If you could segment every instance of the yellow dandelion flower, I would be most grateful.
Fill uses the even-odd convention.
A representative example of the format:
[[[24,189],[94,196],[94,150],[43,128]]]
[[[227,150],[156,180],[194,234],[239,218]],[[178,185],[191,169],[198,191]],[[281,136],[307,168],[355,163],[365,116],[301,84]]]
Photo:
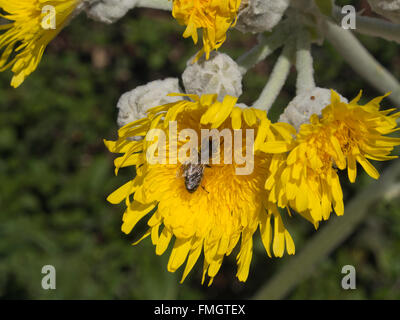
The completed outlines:
[[[26,77],[30,75],[37,67],[49,42],[56,37],[66,24],[74,11],[81,0],[0,0],[0,8],[7,13],[0,15],[0,17],[10,21],[0,26],[0,30],[4,31],[0,36],[0,48],[4,50],[0,58],[0,72],[4,71],[10,68],[14,75],[10,84],[16,88],[22,84]]]
[[[343,195],[339,179],[335,169],[333,167],[333,159],[338,157],[341,152],[337,141],[327,127],[323,125],[317,115],[313,115],[310,120],[311,124],[303,124],[296,138],[296,145],[290,152],[287,158],[286,163],[282,163],[280,167],[275,169],[277,172],[268,178],[265,185],[266,189],[271,191],[278,200],[278,205],[282,207],[291,207],[311,222],[317,227],[319,221],[328,219],[333,207],[336,213],[341,216],[344,212],[343,199]]]
[[[196,45],[198,41],[198,29],[202,29],[203,35],[203,48],[197,56],[198,59],[205,52],[207,60],[211,51],[219,48],[224,43],[228,29],[232,27],[236,22],[238,11],[240,6],[241,0],[173,0],[173,8],[172,15],[179,23],[186,26],[186,29],[183,35],[184,38],[191,37]]]
[[[382,161],[394,159],[397,156],[389,156],[395,146],[400,145],[400,138],[388,137],[385,135],[398,131],[396,119],[400,117],[400,113],[391,114],[395,109],[380,111],[380,103],[387,95],[375,98],[365,105],[358,105],[362,92],[353,100],[349,103],[345,103],[341,102],[338,94],[332,90],[332,102],[322,112],[322,121],[324,125],[332,127],[333,134],[341,147],[342,154],[339,154],[339,157],[334,159],[337,165],[341,169],[347,167],[349,180],[355,182],[357,171],[357,161],[362,166],[369,176],[375,179],[379,179],[379,173],[375,168],[367,159]]]
[[[290,254],[294,254],[295,250],[293,240],[284,225],[276,205],[268,200],[268,195],[264,187],[264,182],[270,172],[270,167],[279,165],[274,162],[281,161],[280,152],[287,152],[295,129],[287,125],[275,125],[268,120],[264,111],[252,108],[242,109],[236,105],[237,98],[226,96],[222,102],[217,101],[217,95],[182,95],[187,99],[150,109],[146,117],[121,128],[118,133],[119,137],[117,141],[104,141],[111,152],[125,154],[115,160],[116,173],[120,167],[136,166],[136,176],[109,196],[108,201],[115,204],[125,200],[127,207],[123,217],[122,232],[129,234],[138,221],[151,213],[148,223],[149,229],[139,241],[150,236],[157,255],[163,254],[174,237],[175,240],[167,267],[170,272],[174,272],[186,262],[182,278],[184,280],[195,264],[202,252],[204,253],[203,282],[207,274],[210,278],[210,284],[220,268],[224,256],[230,255],[232,251],[241,240],[237,261],[238,267],[237,276],[240,281],[246,281],[252,257],[253,241],[253,234],[259,227],[264,245],[269,256],[273,253],[277,257],[283,256],[285,249]],[[200,183],[197,188],[190,190],[186,184],[187,180],[179,174],[187,163],[175,155],[190,152],[188,134],[201,136],[202,131],[216,129],[222,136],[219,141],[220,151],[217,155],[221,158],[219,163],[214,164],[215,153],[211,154],[210,166],[202,167]],[[255,146],[262,148],[271,147],[273,153],[253,152]],[[244,174],[238,174],[237,170],[248,165],[254,169]],[[255,137],[254,144],[248,144],[248,133],[253,133]],[[156,157],[165,157],[166,161],[158,163],[151,161]],[[144,139],[133,141],[129,138],[143,135]],[[250,155],[245,161],[239,160],[243,154]],[[165,131],[165,140],[160,132],[151,129]],[[231,136],[235,141],[234,145],[229,143]],[[196,147],[201,139],[196,140]],[[226,161],[230,156],[232,161]],[[239,150],[235,147],[239,144]]]
[[[337,173],[338,169],[348,169],[349,180],[354,183],[356,176],[356,162],[359,162],[368,174],[375,179],[379,178],[379,173],[367,159],[383,161],[392,159],[397,157],[389,155],[395,146],[400,144],[400,139],[384,136],[398,130],[396,120],[400,115],[400,113],[390,114],[394,109],[380,111],[379,104],[385,96],[374,99],[365,105],[358,105],[361,93],[349,103],[341,102],[339,95],[332,90],[331,103],[323,109],[321,117],[312,114],[309,124],[303,124],[296,139],[296,146],[290,151],[285,164],[281,164],[267,180],[265,186],[277,199],[279,206],[292,208],[310,221],[317,227],[319,221],[328,219],[333,208],[337,215],[342,215],[344,211],[342,188]]]

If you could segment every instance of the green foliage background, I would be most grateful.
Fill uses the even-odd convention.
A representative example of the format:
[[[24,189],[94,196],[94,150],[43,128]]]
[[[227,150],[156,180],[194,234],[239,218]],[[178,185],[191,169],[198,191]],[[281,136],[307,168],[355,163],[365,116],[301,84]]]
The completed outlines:
[[[102,140],[116,138],[116,103],[122,93],[153,80],[169,77],[179,77],[187,61],[196,51],[191,42],[180,37],[184,29],[166,13],[142,9],[133,11],[112,26],[91,21],[81,14],[51,43],[38,70],[16,91],[9,86],[11,72],[0,73],[0,297],[4,299],[169,299],[249,298],[291,257],[268,259],[257,234],[255,252],[247,284],[236,281],[235,255],[226,258],[219,274],[210,288],[200,285],[202,264],[200,260],[184,284],[179,284],[181,273],[171,274],[166,271],[168,253],[157,257],[148,238],[135,248],[130,245],[146,229],[144,224],[137,227],[132,235],[126,236],[120,230],[123,208],[108,204],[104,198],[133,174],[129,169],[122,170],[118,178],[113,175],[113,156],[105,149]],[[365,221],[345,243],[313,271],[313,275],[303,281],[287,298],[294,299],[400,299],[400,200],[383,201],[371,209]],[[332,87],[351,99],[361,89],[365,90],[365,100],[379,95],[345,64],[333,47],[326,43],[321,47],[315,47],[316,79],[320,87]],[[246,74],[241,102],[250,103],[256,100],[279,52]],[[400,74],[400,58],[397,45],[380,40],[360,37],[373,55],[399,78]],[[233,30],[223,50],[235,58],[256,44],[256,37]],[[312,225],[296,216],[288,220],[298,253],[315,232]],[[340,287],[342,265],[353,264],[357,270],[357,290],[345,291]],[[47,264],[55,265],[57,272],[57,289],[46,291],[41,288],[41,267]],[[294,73],[273,109],[272,117],[276,119],[280,111],[294,95]],[[349,199],[371,179],[364,175],[352,186],[343,179],[345,195]],[[360,9],[364,1],[354,1]],[[386,164],[378,164],[381,171]],[[352,1],[340,1],[345,5]]]

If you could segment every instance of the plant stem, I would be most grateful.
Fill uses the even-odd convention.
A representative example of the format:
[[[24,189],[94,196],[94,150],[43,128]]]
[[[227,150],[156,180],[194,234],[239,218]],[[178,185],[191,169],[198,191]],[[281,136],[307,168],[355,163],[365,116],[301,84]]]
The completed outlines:
[[[315,87],[313,59],[311,52],[311,43],[310,34],[305,30],[303,29],[298,32],[296,46],[297,44],[296,59],[296,66],[298,74],[297,79],[296,87],[297,95],[302,92],[306,91]]]
[[[172,1],[170,0],[140,0],[136,3],[136,7],[142,7],[156,9],[171,11],[172,11]]]
[[[275,28],[275,31],[271,35],[267,36],[263,35],[259,35],[258,39],[259,43],[252,49],[241,56],[236,61],[240,68],[242,74],[245,74],[249,69],[253,67],[258,63],[265,59],[277,49],[282,46],[285,42],[290,33],[289,29],[290,29],[288,22],[283,22]]]
[[[254,103],[253,107],[264,110],[268,112],[277,98],[285,83],[289,74],[292,63],[293,58],[295,49],[295,42],[293,37],[288,39],[286,44],[283,50],[274,67],[269,79],[260,96],[256,102]]]
[[[373,204],[392,190],[394,185],[398,184],[398,180],[400,173],[400,162],[396,162],[386,169],[380,179],[372,183],[365,189],[356,196],[346,206],[346,211],[343,217],[335,217],[312,238],[304,249],[300,250],[300,253],[289,260],[273,278],[257,292],[253,298],[257,300],[266,299],[281,299],[287,296],[290,291],[299,283],[308,277],[317,263],[324,259],[348,237],[349,237],[356,228],[363,220]]]
[[[369,82],[374,87],[383,94],[392,91],[392,94],[388,97],[400,107],[400,83],[374,58],[363,46],[359,41],[351,32],[340,27],[329,21],[326,21],[324,31],[327,38],[334,46],[351,67]]]

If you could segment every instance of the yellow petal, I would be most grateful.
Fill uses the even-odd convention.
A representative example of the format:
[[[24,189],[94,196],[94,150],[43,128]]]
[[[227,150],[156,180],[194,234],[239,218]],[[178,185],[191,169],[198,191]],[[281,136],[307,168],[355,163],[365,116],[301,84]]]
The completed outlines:
[[[343,215],[344,211],[343,196],[343,194],[340,183],[339,178],[336,173],[332,169],[332,173],[331,183],[332,193],[334,201],[334,209],[337,215],[339,216]]]
[[[331,89],[331,104],[333,105],[337,104],[341,102],[339,94],[335,91]]]
[[[124,153],[128,151],[134,143],[133,141],[125,140],[109,141],[104,139],[103,142],[110,152],[117,153]]]
[[[168,227],[164,227],[158,240],[156,247],[156,253],[157,255],[161,255],[164,253],[168,246],[173,235],[173,233],[166,228]]]
[[[191,243],[191,239],[184,239],[176,238],[175,243],[168,262],[167,268],[169,272],[175,272],[185,261],[189,252]]]
[[[108,196],[107,201],[113,204],[117,204],[121,202],[128,196],[134,192],[135,190],[133,187],[133,180],[130,180],[122,186],[116,190]]]
[[[357,104],[361,98],[362,94],[362,90],[361,89],[359,93],[351,102],[350,100],[350,104]]]
[[[123,217],[123,223],[121,229],[126,234],[130,233],[133,228],[137,223],[140,220],[147,214],[152,210],[154,209],[156,205],[155,203],[145,204],[139,203],[141,202],[134,201],[126,210]]]
[[[129,166],[138,165],[143,162],[143,153],[127,152],[124,156],[116,158],[114,161],[114,164],[116,168],[121,168]],[[118,171],[115,172],[118,173]]]
[[[268,216],[264,219],[262,221],[260,224],[260,228],[261,238],[265,249],[269,257],[271,258],[271,251],[270,249],[272,237],[271,222],[271,215],[266,215]]]
[[[294,255],[295,253],[295,245],[293,240],[289,232],[285,229],[285,236],[286,248],[289,255]]]
[[[244,242],[242,237],[242,245],[240,251],[238,255],[238,270],[236,276],[237,276],[239,281],[244,282],[247,280],[249,272],[251,260],[252,260],[253,245],[253,241],[251,236],[246,238]]]
[[[288,152],[291,148],[291,144],[286,143],[288,142],[274,141],[267,141],[269,142],[265,142],[259,146],[259,150],[260,150],[266,153],[276,154]]]
[[[217,256],[216,259],[211,262],[208,271],[208,276],[212,279],[215,277],[219,270],[222,264],[223,258],[225,256],[221,255],[223,256]],[[209,286],[212,284],[210,283],[207,285]]]
[[[159,228],[161,224],[161,223],[156,225],[151,228],[151,236],[152,244],[155,245],[157,244],[159,237]]]
[[[373,165],[364,157],[360,155],[358,155],[357,158],[357,160],[361,165],[370,177],[375,178],[373,179],[378,179],[380,175],[379,173]]]
[[[231,114],[232,124],[232,128],[235,130],[241,129],[241,115],[242,113],[241,108],[237,107],[234,107]]]
[[[357,166],[356,159],[353,155],[349,155],[347,160],[348,162],[348,177],[350,182],[353,183],[354,183],[356,178],[357,172]]]
[[[212,124],[212,128],[218,128],[227,118],[231,113],[236,103],[238,98],[227,95],[224,98],[223,102],[222,102],[220,110],[215,114],[214,118],[211,122]]]
[[[281,135],[286,142],[290,142],[293,140],[293,136],[296,135],[296,130],[294,127],[287,123],[278,123],[280,122],[273,124],[272,127],[275,130]]]
[[[150,235],[151,231],[149,228],[144,235],[138,240],[136,242],[132,243],[132,245],[136,245],[139,244],[139,243]]]
[[[180,282],[181,284],[185,280],[187,276],[192,269],[196,263],[201,253],[201,251],[203,247],[202,242],[201,244],[194,248],[193,247],[189,254],[189,255],[182,278]]]
[[[255,125],[257,121],[257,120],[256,116],[252,108],[247,108],[243,109],[243,117],[245,121],[250,127]]]
[[[284,253],[285,245],[285,238],[284,231],[285,229],[283,225],[282,218],[278,215],[274,215],[274,232],[273,249],[274,255],[277,257],[282,257]]]

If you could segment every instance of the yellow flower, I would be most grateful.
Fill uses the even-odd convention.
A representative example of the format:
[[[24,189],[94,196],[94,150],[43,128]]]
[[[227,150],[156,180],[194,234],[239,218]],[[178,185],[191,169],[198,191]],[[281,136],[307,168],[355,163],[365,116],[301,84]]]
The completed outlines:
[[[0,36],[0,48],[4,50],[0,59],[0,72],[4,71],[10,68],[14,75],[10,84],[15,88],[21,85],[27,76],[31,74],[36,69],[49,42],[61,31],[68,21],[71,15],[81,0],[0,0],[0,8],[7,13],[0,15],[1,18],[7,19],[10,23],[0,25],[0,30],[6,30]],[[51,25],[54,12],[55,14],[55,26]]]
[[[357,170],[356,162],[360,163],[369,176],[375,179],[379,179],[379,173],[367,159],[382,161],[394,159],[397,156],[389,156],[395,146],[400,145],[400,138],[386,137],[385,135],[398,131],[396,119],[400,117],[400,113],[389,114],[397,109],[380,111],[380,103],[387,95],[375,98],[365,105],[358,105],[362,92],[353,100],[349,103],[342,103],[337,93],[332,90],[332,102],[322,112],[322,122],[326,125],[332,127],[333,133],[341,147],[342,154],[339,154],[339,157],[334,159],[338,167],[343,170],[346,166],[347,159],[348,177],[351,182],[355,182]]]
[[[233,26],[236,22],[238,12],[241,0],[173,0],[173,9],[172,13],[174,18],[181,24],[187,26],[183,35],[185,38],[192,37],[194,43],[196,44],[198,40],[198,29],[202,29],[203,35],[203,48],[197,56],[198,59],[205,51],[207,60],[211,51],[220,47],[226,39],[226,34],[229,28]]]
[[[296,146],[290,151],[286,163],[277,168],[275,173],[268,178],[265,187],[271,192],[270,197],[276,197],[279,206],[292,208],[310,221],[317,227],[319,221],[328,219],[333,208],[338,216],[344,214],[343,195],[336,168],[343,170],[347,168],[350,181],[354,183],[356,176],[356,162],[359,162],[368,174],[375,179],[379,178],[379,173],[367,159],[383,161],[392,159],[397,157],[389,155],[395,146],[400,144],[400,139],[384,136],[398,130],[396,120],[400,115],[400,113],[390,114],[395,109],[380,111],[378,106],[384,97],[379,97],[362,106],[358,104],[361,94],[349,103],[341,102],[338,94],[332,90],[331,97],[331,104],[323,108],[321,118],[314,114],[310,117],[310,124],[303,124],[296,139]]]
[[[342,191],[337,173],[333,166],[333,160],[340,151],[340,147],[333,137],[329,127],[322,125],[317,115],[313,115],[310,120],[311,123],[302,125],[296,139],[296,146],[291,150],[285,163],[282,163],[280,167],[276,168],[277,172],[268,178],[265,185],[266,189],[271,191],[270,197],[273,195],[277,198],[279,207],[291,207],[311,222],[317,227],[319,221],[328,219],[332,210],[332,205],[337,215],[342,215],[344,211]]]
[[[288,151],[295,128],[284,124],[271,124],[264,111],[252,108],[243,109],[236,106],[237,98],[226,96],[222,102],[217,102],[217,95],[181,95],[187,98],[181,101],[153,108],[148,111],[147,117],[122,127],[117,141],[104,141],[110,151],[125,154],[115,160],[116,173],[120,167],[135,166],[136,176],[109,196],[108,201],[115,204],[125,200],[127,207],[123,217],[122,232],[130,233],[138,221],[150,213],[148,223],[149,229],[139,241],[149,236],[156,247],[156,254],[160,255],[164,253],[172,239],[176,238],[168,264],[168,270],[173,273],[186,262],[182,282],[195,264],[202,252],[204,253],[203,282],[206,274],[210,277],[210,284],[217,273],[225,256],[229,255],[241,239],[240,249],[237,258],[238,269],[237,276],[240,281],[246,281],[252,256],[253,242],[253,234],[259,228],[266,251],[271,257],[271,243],[274,256],[282,257],[286,248],[288,254],[295,254],[294,242],[285,227],[275,204],[267,201],[268,195],[264,187],[264,182],[270,172],[270,167],[282,160],[280,153]],[[205,166],[200,188],[190,193],[185,184],[185,178],[179,174],[185,161],[177,161],[176,155],[171,156],[171,150],[177,150],[178,155],[188,142],[186,136],[180,141],[185,129],[192,129],[200,138],[202,130],[215,128],[223,135],[224,130],[234,137],[242,129],[239,140],[241,147],[237,150],[228,145],[229,134],[220,139],[220,164],[211,163],[209,168]],[[250,151],[249,163],[253,166],[253,170],[244,175],[238,175],[236,170],[246,165],[236,159],[236,154],[242,154]],[[154,151],[153,157],[169,156],[166,162],[153,164],[149,159],[153,159],[149,151]],[[246,129],[255,134],[255,142],[249,148]],[[253,146],[260,148],[270,147],[273,153],[253,152]],[[162,135],[156,137],[152,129],[159,129],[166,133],[165,146]],[[176,149],[170,138],[179,135]],[[144,139],[133,141],[129,138],[145,135]],[[232,154],[232,162],[223,161]],[[176,133],[174,127],[170,121],[176,121]],[[274,219],[274,231],[270,226]],[[225,148],[228,144],[226,157]]]

